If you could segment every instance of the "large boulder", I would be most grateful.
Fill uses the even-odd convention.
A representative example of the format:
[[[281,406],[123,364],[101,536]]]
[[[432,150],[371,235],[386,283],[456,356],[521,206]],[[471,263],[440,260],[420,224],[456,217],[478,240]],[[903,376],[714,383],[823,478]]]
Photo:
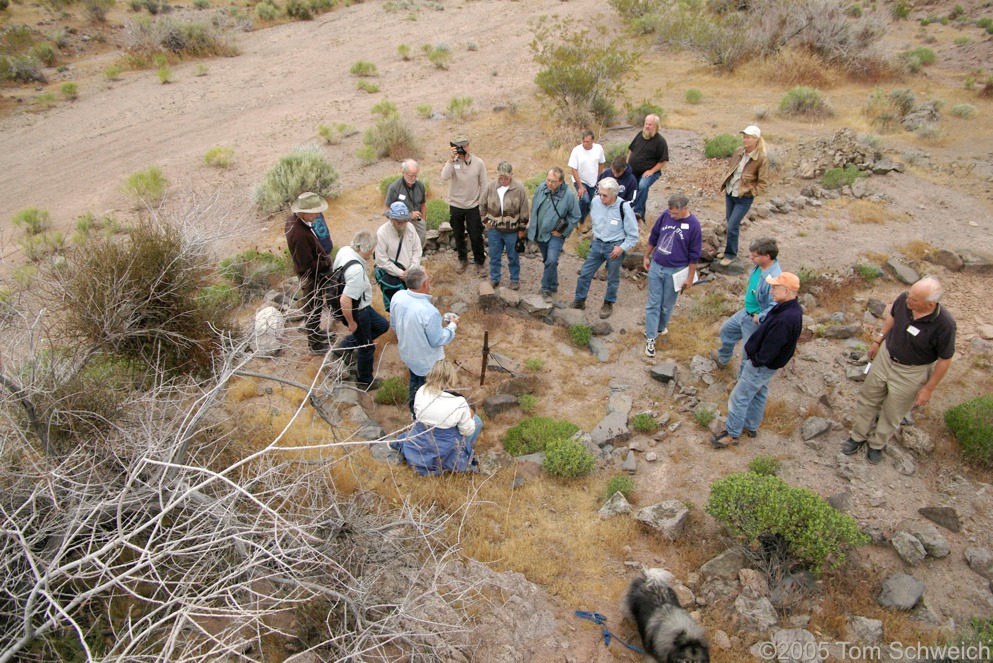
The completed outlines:
[[[884,607],[907,611],[913,609],[921,599],[924,593],[925,587],[924,583],[912,576],[902,573],[894,573],[883,582],[882,590],[876,602]]]
[[[670,540],[675,540],[682,532],[689,515],[689,511],[683,503],[677,500],[667,500],[641,509],[634,515],[637,520]]]

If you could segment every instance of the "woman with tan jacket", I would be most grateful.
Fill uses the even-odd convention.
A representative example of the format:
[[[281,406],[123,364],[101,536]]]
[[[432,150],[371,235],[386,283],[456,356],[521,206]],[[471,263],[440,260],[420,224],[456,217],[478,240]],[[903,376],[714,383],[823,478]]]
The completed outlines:
[[[751,125],[741,131],[744,145],[736,149],[730,161],[732,165],[722,182],[721,189],[725,193],[726,209],[727,239],[720,266],[729,266],[737,257],[740,226],[741,221],[750,209],[755,197],[764,193],[768,184],[768,162],[766,145],[757,126]]]

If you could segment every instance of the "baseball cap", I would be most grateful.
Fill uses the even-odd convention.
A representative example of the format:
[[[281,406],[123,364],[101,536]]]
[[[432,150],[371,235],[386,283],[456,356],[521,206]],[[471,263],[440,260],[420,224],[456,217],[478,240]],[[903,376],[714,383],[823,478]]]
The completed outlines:
[[[746,128],[739,132],[740,133],[758,138],[761,138],[761,131],[758,126],[752,125],[746,126]]]
[[[798,276],[792,273],[786,272],[782,272],[779,276],[775,277],[769,276],[766,277],[766,282],[772,285],[781,285],[795,292],[798,292],[800,288],[800,281]]]

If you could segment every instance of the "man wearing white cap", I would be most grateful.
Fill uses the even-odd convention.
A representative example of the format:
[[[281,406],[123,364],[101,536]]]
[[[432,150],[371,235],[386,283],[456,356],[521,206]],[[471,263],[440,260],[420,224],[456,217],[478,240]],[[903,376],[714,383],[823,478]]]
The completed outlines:
[[[736,149],[730,160],[731,167],[722,181],[721,188],[725,195],[727,232],[726,244],[720,265],[726,267],[732,264],[737,257],[740,227],[740,223],[750,209],[755,197],[765,192],[768,185],[768,166],[767,149],[759,128],[753,124],[742,130],[743,146]]]
[[[285,223],[284,230],[290,255],[292,259],[295,272],[300,279],[305,317],[305,323],[311,354],[322,354],[329,349],[328,337],[319,330],[322,310],[326,303],[322,294],[324,281],[331,276],[331,257],[324,251],[314,228],[314,222],[328,207],[327,202],[317,194],[310,192],[303,192],[291,205],[291,214]]]

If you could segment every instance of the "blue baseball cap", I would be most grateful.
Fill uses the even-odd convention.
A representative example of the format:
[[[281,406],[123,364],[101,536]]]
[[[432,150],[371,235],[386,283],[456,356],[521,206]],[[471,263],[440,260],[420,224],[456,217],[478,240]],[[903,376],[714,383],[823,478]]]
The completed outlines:
[[[392,203],[386,214],[387,217],[391,219],[404,220],[408,220],[411,215],[410,211],[404,202],[398,201]]]

